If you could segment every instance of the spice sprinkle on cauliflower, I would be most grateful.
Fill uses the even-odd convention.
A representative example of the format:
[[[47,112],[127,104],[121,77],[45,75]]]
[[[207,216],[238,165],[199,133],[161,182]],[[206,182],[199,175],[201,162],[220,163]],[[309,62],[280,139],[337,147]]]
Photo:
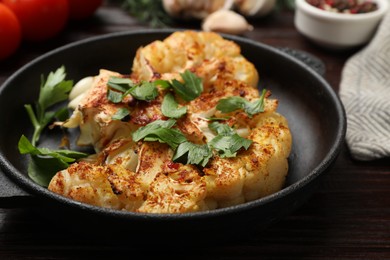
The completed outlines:
[[[259,91],[257,87],[259,77],[255,66],[241,55],[239,45],[212,32],[179,31],[172,34],[162,41],[155,41],[138,49],[129,75],[102,69],[98,75],[85,78],[77,83],[70,94],[69,107],[75,110],[67,121],[60,123],[63,127],[81,129],[77,145],[92,145],[96,154],[71,164],[69,168],[58,172],[52,179],[48,187],[51,191],[81,202],[112,209],[149,213],[180,213],[210,210],[245,203],[274,193],[282,189],[288,170],[288,159],[291,149],[292,138],[286,118],[277,112],[278,100],[272,98],[269,90]]]

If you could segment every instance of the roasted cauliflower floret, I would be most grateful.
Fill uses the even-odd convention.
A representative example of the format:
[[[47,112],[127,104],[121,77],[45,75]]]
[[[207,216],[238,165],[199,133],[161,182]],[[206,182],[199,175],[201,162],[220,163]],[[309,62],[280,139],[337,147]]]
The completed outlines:
[[[95,163],[98,163],[104,165],[110,164],[119,165],[128,170],[135,172],[137,168],[139,160],[139,148],[137,144],[133,142],[131,138],[122,138],[124,139],[119,139],[113,142],[108,146],[99,154]]]
[[[133,77],[143,80],[150,80],[158,78],[169,80],[174,78],[179,79],[179,74],[188,69],[196,71],[202,78],[206,87],[214,80],[219,77],[240,80],[248,84],[253,87],[257,87],[258,75],[256,68],[240,54],[240,47],[232,41],[226,40],[217,34],[208,32],[183,31],[174,33],[162,41],[155,41],[137,50],[136,56],[133,62],[132,73]]]
[[[134,173],[123,168],[123,167],[115,165],[100,166],[84,162],[72,164],[68,169],[61,171],[54,176],[51,181],[48,188],[54,192],[78,201],[97,206],[114,209],[125,209],[131,211],[135,211],[142,203],[146,192],[142,189],[139,181]]]
[[[204,178],[206,182],[208,198],[214,201],[217,207],[225,207],[260,198],[271,194],[279,190],[283,187],[288,170],[288,156],[290,152],[292,143],[291,135],[286,120],[277,113],[273,112],[268,114],[260,114],[253,120],[258,120],[256,127],[252,129],[248,137],[253,142],[249,149],[240,153],[239,155],[233,158],[223,158],[217,157],[211,161],[207,167],[203,170],[205,174]]]
[[[162,173],[157,174],[153,182],[151,183],[147,199],[144,204],[140,207],[138,211],[143,212],[159,213],[163,212],[176,213],[180,213],[206,210],[207,206],[204,201],[206,194],[206,185],[202,180],[197,169],[191,165],[182,165],[176,164],[173,168],[177,167],[177,169],[164,174]]]
[[[159,213],[179,213],[203,210],[207,209],[204,200],[206,193],[206,185],[202,181],[196,168],[190,165],[175,164],[172,168],[163,167],[151,180],[144,178],[140,175],[126,169],[119,165],[113,164],[109,164],[102,166],[84,162],[72,164],[68,169],[59,172],[54,176],[49,185],[49,190],[78,201],[97,206],[114,209],[138,212]]]
[[[156,177],[160,172],[164,172],[165,166],[167,163],[171,162],[172,157],[173,153],[166,144],[162,144],[158,142],[144,142],[140,150],[139,155],[139,163],[136,171],[139,176],[143,179],[143,182],[148,188],[150,184]]]

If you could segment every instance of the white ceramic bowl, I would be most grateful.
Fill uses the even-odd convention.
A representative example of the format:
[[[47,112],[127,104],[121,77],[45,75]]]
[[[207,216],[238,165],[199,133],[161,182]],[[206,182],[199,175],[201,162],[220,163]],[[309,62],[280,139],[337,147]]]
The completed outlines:
[[[372,37],[375,32],[378,25],[382,18],[389,8],[389,0],[375,0],[378,5],[378,9],[372,12],[359,14],[351,14],[337,13],[323,10],[313,6],[306,2],[306,0],[296,0],[295,25],[298,31],[309,39],[322,46],[334,49],[343,49],[362,45],[368,42]]]

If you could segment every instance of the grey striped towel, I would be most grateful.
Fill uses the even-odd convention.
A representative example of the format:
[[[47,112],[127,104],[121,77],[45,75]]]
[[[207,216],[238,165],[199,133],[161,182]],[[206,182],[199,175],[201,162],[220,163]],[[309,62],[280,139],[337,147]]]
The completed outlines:
[[[355,159],[367,161],[381,158],[390,157],[390,12],[388,12],[382,21],[374,37],[367,46],[349,59],[343,68],[339,94],[345,108],[347,117],[347,127],[346,140],[352,156]]]

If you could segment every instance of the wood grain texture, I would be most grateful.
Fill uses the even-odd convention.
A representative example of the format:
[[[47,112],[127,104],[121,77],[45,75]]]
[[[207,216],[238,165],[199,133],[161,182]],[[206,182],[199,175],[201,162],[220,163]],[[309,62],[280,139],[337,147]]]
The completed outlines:
[[[199,244],[186,247],[156,247],[150,248],[146,240],[144,246],[136,246],[110,238],[105,241],[97,241],[92,238],[87,239],[76,236],[61,228],[61,223],[54,225],[38,217],[30,207],[11,208],[3,206],[0,210],[0,259],[84,259],[124,257],[131,259],[134,255],[168,257],[175,259],[339,259],[390,259],[390,162],[386,159],[369,162],[359,162],[351,159],[348,149],[344,147],[333,168],[324,178],[319,189],[301,208],[264,230],[256,232],[250,237],[226,244],[205,245],[199,239]],[[62,45],[92,36],[113,32],[146,28],[146,25],[139,23],[129,16],[115,4],[106,3],[93,18],[77,23],[70,23],[61,35],[43,44],[30,44],[24,43],[18,53],[8,60],[0,63],[0,83],[4,82],[10,75],[23,65],[42,54]],[[342,68],[346,61],[357,49],[346,52],[332,52],[319,48],[301,36],[296,30],[293,23],[294,13],[288,10],[282,11],[264,19],[250,21],[255,27],[254,31],[246,33],[245,37],[277,47],[287,47],[305,51],[321,59],[326,65],[325,78],[337,92]],[[180,28],[199,28],[197,23],[179,25]]]

